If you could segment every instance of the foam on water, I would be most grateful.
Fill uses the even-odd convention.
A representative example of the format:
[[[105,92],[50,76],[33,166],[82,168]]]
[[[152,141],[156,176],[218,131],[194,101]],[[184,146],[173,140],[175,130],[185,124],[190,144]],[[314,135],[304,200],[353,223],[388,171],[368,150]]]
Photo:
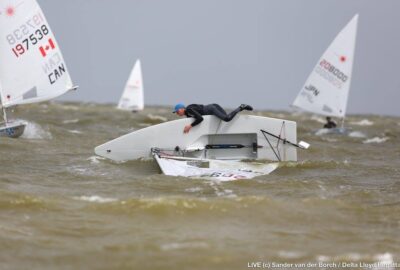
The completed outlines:
[[[330,133],[329,129],[323,128],[320,129],[315,132],[315,135],[320,136],[325,135]]]
[[[150,120],[155,121],[165,122],[169,120],[165,117],[158,115],[148,114],[147,116]]]
[[[367,119],[362,119],[362,120],[354,122],[350,122],[350,124],[354,125],[365,126],[371,126],[375,123],[374,122]]]
[[[381,270],[392,270],[396,269],[394,259],[391,253],[385,252],[387,253],[379,254],[370,255],[372,254],[350,253],[333,256],[321,255],[316,256],[316,262],[332,263],[336,263],[337,268],[349,268]]]
[[[394,259],[392,254],[387,252],[387,253],[382,254],[378,254],[374,256],[375,263],[376,262],[380,264],[375,267],[372,269],[376,270],[394,270],[396,267],[393,266],[394,262]]]
[[[171,243],[163,244],[160,246],[161,250],[166,251],[177,250],[186,249],[184,250],[191,249],[205,249],[209,248],[209,245],[207,243],[203,242],[186,242],[184,243]]]
[[[79,200],[91,202],[100,203],[106,203],[118,201],[118,199],[114,198],[110,198],[102,197],[97,195],[94,195],[90,196],[86,196],[74,197],[74,199]]]
[[[65,120],[61,123],[68,124],[72,124],[80,122],[79,121],[79,119],[72,119],[68,120]]]
[[[279,257],[285,259],[292,259],[290,260],[296,259],[300,259],[306,255],[302,252],[298,251],[286,251],[282,250],[284,251],[279,251],[278,254]]]
[[[100,162],[100,160],[105,160],[105,158],[104,157],[96,156],[92,156],[86,159],[89,160],[91,164],[99,164]]]
[[[81,134],[84,132],[77,130],[66,130],[70,133],[75,134]]]
[[[357,138],[365,138],[366,136],[363,132],[357,131],[353,131],[351,132],[350,132],[348,136],[350,137]]]
[[[192,193],[199,192],[203,190],[203,188],[199,187],[191,187],[193,188],[188,188],[184,190],[187,192]]]
[[[228,189],[224,189],[223,185],[218,182],[220,181],[210,181],[209,184],[215,192],[215,193],[218,197],[235,198],[238,196],[233,192],[233,190]]]
[[[52,135],[50,131],[48,131],[43,128],[38,124],[34,122],[26,121],[25,121],[27,125],[26,124],[25,130],[22,136],[20,137],[27,139],[52,139]]]
[[[365,144],[376,143],[380,144],[378,143],[383,143],[387,141],[388,140],[390,139],[387,137],[381,137],[383,138],[378,137],[374,137],[374,138],[367,139],[362,142]]]

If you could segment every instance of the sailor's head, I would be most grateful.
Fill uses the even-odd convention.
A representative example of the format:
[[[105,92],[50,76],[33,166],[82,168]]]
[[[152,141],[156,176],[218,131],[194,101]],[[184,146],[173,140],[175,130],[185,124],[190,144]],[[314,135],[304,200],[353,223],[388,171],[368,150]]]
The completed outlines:
[[[180,116],[183,116],[185,113],[185,105],[183,103],[179,103],[175,105],[173,113],[175,113]]]
[[[331,117],[327,116],[326,119],[328,122],[331,121]]]

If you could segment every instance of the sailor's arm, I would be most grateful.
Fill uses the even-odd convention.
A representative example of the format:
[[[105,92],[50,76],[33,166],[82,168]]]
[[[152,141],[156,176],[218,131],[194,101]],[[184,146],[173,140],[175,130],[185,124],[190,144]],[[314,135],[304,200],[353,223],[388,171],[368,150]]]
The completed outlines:
[[[189,111],[190,115],[194,117],[195,119],[195,121],[190,125],[193,127],[199,124],[203,121],[203,118],[201,114],[195,110],[191,109],[189,109]]]

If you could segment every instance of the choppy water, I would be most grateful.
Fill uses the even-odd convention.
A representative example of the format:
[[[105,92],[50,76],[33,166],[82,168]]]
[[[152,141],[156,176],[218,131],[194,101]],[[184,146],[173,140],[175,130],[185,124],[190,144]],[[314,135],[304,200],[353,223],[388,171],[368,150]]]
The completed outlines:
[[[312,148],[299,153],[299,162],[284,164],[272,174],[254,179],[220,183],[160,175],[155,161],[138,161],[117,164],[94,156],[93,148],[106,141],[140,128],[163,121],[163,116],[173,120],[170,108],[154,107],[136,114],[116,110],[110,105],[67,103],[24,106],[14,113],[16,117],[30,122],[22,139],[0,138],[0,269],[247,269],[254,263],[348,263],[400,262],[400,163],[400,118],[365,115],[348,117],[347,124],[353,130],[349,136],[315,135],[323,119],[306,115],[275,112],[256,112],[256,114],[294,120],[298,122],[298,137],[312,144]],[[345,269],[360,269],[359,265]]]

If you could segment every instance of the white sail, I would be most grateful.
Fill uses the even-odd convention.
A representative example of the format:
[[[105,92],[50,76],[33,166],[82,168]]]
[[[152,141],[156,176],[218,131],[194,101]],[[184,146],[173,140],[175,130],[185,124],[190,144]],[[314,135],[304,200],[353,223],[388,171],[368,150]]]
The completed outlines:
[[[9,0],[5,1],[0,1],[0,72],[1,88],[0,90],[2,103],[4,107],[9,107],[14,105],[31,103],[45,101],[56,97],[63,94],[74,87],[72,82],[58,44],[40,7],[35,0]]]
[[[118,105],[118,109],[127,110],[135,110],[133,111],[143,110],[144,106],[143,83],[140,60],[137,60],[133,68],[129,78],[126,84],[125,88]]]
[[[341,117],[345,117],[348,96],[351,80],[357,29],[358,15],[357,13],[341,32],[337,36],[319,60],[294,102],[293,106],[309,112],[328,116]]]

